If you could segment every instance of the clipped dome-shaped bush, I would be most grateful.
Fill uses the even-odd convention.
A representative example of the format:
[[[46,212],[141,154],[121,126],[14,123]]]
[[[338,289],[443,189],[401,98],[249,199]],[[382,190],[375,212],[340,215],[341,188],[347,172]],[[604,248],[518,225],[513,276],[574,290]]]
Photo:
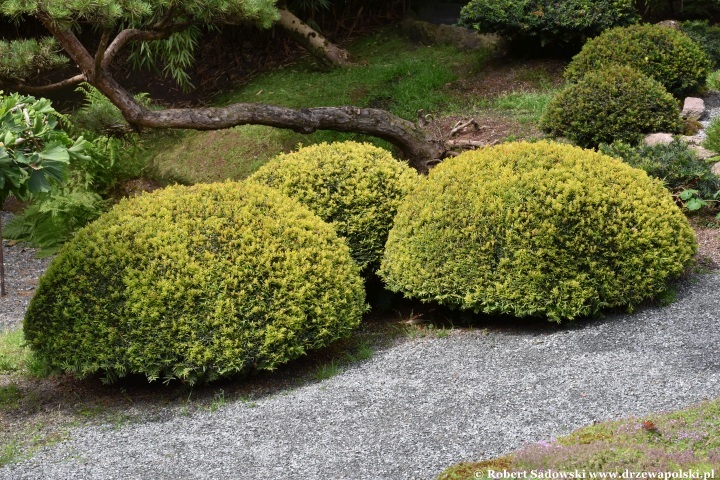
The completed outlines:
[[[353,258],[366,275],[377,269],[384,249],[385,242],[399,203],[418,181],[418,173],[405,164],[395,159],[385,150],[372,145],[353,142],[324,143],[303,148],[295,152],[278,156],[262,167],[247,180],[277,188],[285,194],[298,200],[321,218],[334,226],[339,236],[347,240]]]
[[[146,375],[150,379],[179,379],[189,384],[259,370],[268,370],[350,333],[359,323],[365,310],[363,282],[345,244],[326,223],[295,201],[270,188],[258,185],[223,183],[170,188],[122,202],[78,233],[62,250],[42,279],[25,317],[24,330],[28,343],[53,366],[82,376],[102,371],[111,379],[133,373]]]
[[[392,291],[404,292],[405,296],[478,312],[524,316],[543,316],[556,321],[592,314],[605,307],[632,306],[663,291],[667,279],[681,273],[697,250],[693,231],[662,183],[614,158],[577,147],[546,142],[512,143],[465,153],[444,162],[431,171],[427,181],[413,191],[399,209],[379,273]]]
[[[581,45],[584,40],[597,35],[605,29],[620,25],[628,25],[636,22],[637,16],[633,0],[565,0],[561,1],[551,0],[472,0],[462,9],[460,21],[465,25],[476,29],[484,33],[496,33],[511,40],[530,40],[543,45]]]
[[[674,29],[657,25],[634,25],[626,27],[619,27],[607,30],[597,37],[588,41],[567,67],[565,77],[572,81],[578,81],[588,72],[603,69],[612,64],[618,64],[630,66],[661,83],[671,93],[679,97],[695,90],[704,84],[706,77],[710,73],[711,63],[707,55],[699,45],[684,33]]]
[[[637,143],[646,133],[661,132],[680,133],[683,127],[677,103],[661,84],[630,67],[613,65],[607,68],[589,73],[578,82],[568,85],[551,100],[540,122],[542,130],[557,136],[565,136],[581,146],[588,147],[595,147],[601,143],[610,143],[619,140],[629,143]]]

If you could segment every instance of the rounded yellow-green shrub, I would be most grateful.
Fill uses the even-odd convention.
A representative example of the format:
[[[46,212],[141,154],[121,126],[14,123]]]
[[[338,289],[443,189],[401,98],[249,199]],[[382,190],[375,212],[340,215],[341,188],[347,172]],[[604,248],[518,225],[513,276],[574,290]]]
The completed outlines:
[[[392,291],[402,292],[408,297],[477,312],[545,317],[554,321],[591,315],[606,307],[632,306],[665,290],[666,280],[681,273],[696,252],[694,233],[662,183],[616,159],[578,147],[547,142],[523,143],[506,144],[467,153],[445,161],[430,172],[427,181],[413,191],[401,206],[389,236],[379,275]]]
[[[365,310],[363,282],[346,246],[331,227],[299,203],[266,186],[226,183],[170,188],[123,202],[80,231],[61,251],[44,276],[25,316],[24,331],[28,344],[54,367],[81,376],[103,372],[110,380],[130,374],[143,374],[149,379],[177,379],[190,384],[272,368],[349,334],[359,323]]]
[[[711,61],[701,46],[681,31],[657,25],[635,25],[613,28],[586,42],[581,51],[573,59],[566,69],[565,76],[571,81],[578,81],[589,72],[603,69],[612,64],[617,64],[630,66],[661,83],[669,92],[678,97],[691,93],[704,84],[705,80],[711,69]]]
[[[683,127],[679,109],[675,100],[661,84],[630,67],[613,65],[601,70],[590,72],[578,82],[568,85],[551,100],[540,122],[541,129],[553,135],[565,136],[582,147],[595,147],[602,143],[611,143],[618,140],[633,144],[639,142],[645,134],[656,132],[680,133]]]
[[[247,180],[278,189],[285,194],[298,200],[321,218],[334,226],[339,236],[346,239],[353,258],[365,275],[374,272],[379,265],[388,233],[399,204],[418,180],[418,173],[404,163],[394,159],[388,151],[366,143],[343,142],[330,144],[324,143],[303,148],[291,153],[278,156],[262,167]]]

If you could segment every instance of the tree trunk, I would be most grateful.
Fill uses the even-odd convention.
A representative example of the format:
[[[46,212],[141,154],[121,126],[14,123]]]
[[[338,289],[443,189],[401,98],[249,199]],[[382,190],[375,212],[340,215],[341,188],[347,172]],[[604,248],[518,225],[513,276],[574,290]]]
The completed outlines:
[[[288,129],[304,133],[311,133],[317,130],[329,130],[364,134],[384,139],[399,148],[409,161],[410,165],[422,173],[426,173],[431,165],[440,161],[446,152],[443,143],[433,139],[422,129],[416,125],[384,110],[353,107],[349,106],[308,108],[299,110],[271,105],[242,103],[216,108],[195,108],[148,110],[135,100],[133,96],[113,78],[102,62],[97,62],[72,32],[59,25],[46,16],[39,18],[65,51],[78,66],[88,82],[105,95],[122,113],[124,117],[133,128],[180,128],[200,130],[214,130],[249,124],[256,124]]]
[[[214,130],[249,124],[256,124],[288,129],[307,134],[312,133],[317,130],[328,130],[366,134],[386,140],[399,148],[412,166],[422,173],[427,173],[429,166],[443,157],[444,149],[441,145],[430,140],[426,134],[412,123],[383,110],[359,108],[347,106],[310,108],[299,110],[269,105],[247,104],[236,104],[220,108],[169,109],[157,111],[144,110],[139,116],[128,118],[131,123],[142,127],[159,128],[183,128],[201,130]]]
[[[409,164],[421,173],[427,173],[430,167],[441,160],[445,153],[444,144],[431,138],[424,130],[412,123],[384,110],[348,106],[307,108],[299,110],[264,104],[237,103],[225,107],[189,108],[154,110],[145,109],[121,86],[109,75],[101,74],[88,81],[111,100],[121,111],[125,119],[135,128],[173,128],[203,130],[218,130],[246,124],[263,125],[287,129],[307,134],[320,130],[328,130],[363,134],[384,139],[397,147],[408,160]]]
[[[342,67],[353,64],[350,53],[330,42],[316,31],[297,17],[285,7],[279,8],[280,18],[276,24],[285,30],[301,45],[307,50],[317,59],[326,65]]]

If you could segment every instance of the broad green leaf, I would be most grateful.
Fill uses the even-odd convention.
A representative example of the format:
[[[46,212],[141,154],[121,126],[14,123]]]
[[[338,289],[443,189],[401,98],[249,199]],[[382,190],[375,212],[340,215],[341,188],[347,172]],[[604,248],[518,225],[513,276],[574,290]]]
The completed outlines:
[[[688,189],[683,191],[680,193],[680,198],[685,201],[689,200],[692,196],[698,193],[698,190],[692,189]]]
[[[34,109],[40,113],[45,114],[51,114],[56,113],[55,109],[51,105],[51,101],[45,98],[41,98],[33,105]]]
[[[702,199],[696,198],[692,198],[687,202],[685,206],[691,211],[695,211],[707,205],[707,202],[703,201]]]
[[[51,186],[42,170],[33,170],[28,181],[28,188],[31,193],[39,193],[48,192],[51,190]]]
[[[28,165],[32,160],[33,159],[28,159],[22,151],[16,151],[14,155],[14,161],[22,165]]]
[[[25,181],[28,177],[27,171],[23,169],[10,169],[4,172],[5,178],[10,181],[11,184],[16,188],[20,188]]]
[[[45,160],[51,160],[63,162],[68,163],[70,158],[67,150],[64,146],[60,145],[53,145],[38,153],[39,157]]]
[[[67,163],[53,160],[45,160],[42,164],[42,170],[45,174],[48,179],[53,180],[59,183],[63,182],[66,177]]]
[[[86,140],[81,136],[75,142],[68,150],[71,159],[77,159],[87,161],[91,159],[91,157],[83,154],[92,144]]]

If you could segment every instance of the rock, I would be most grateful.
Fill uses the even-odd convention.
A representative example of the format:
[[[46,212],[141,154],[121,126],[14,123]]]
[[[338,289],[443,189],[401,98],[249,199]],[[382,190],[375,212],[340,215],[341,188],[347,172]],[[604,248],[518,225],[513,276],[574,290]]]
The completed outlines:
[[[720,162],[716,162],[711,168],[713,174],[720,176]]]
[[[450,25],[441,24],[443,25],[438,25],[437,30],[436,42],[439,44],[445,44],[458,45],[462,42],[472,33],[477,33],[468,31],[466,28]]]
[[[670,144],[673,140],[673,135],[669,133],[656,133],[648,135],[644,138],[644,143],[648,146],[652,146],[662,144]]]
[[[701,146],[697,145],[690,145],[690,147],[697,155],[701,160],[706,160],[718,156],[716,152],[709,150]]]
[[[484,49],[494,51],[502,47],[502,40],[499,36],[492,34],[484,34],[462,27],[451,25],[438,25],[436,33],[436,43],[441,44],[448,44],[456,46],[459,50],[468,51],[474,51]]]
[[[663,20],[665,21],[658,22],[657,25],[660,26],[674,29],[675,30],[679,30],[681,29],[680,24],[678,21],[674,20]]]
[[[705,105],[703,99],[695,97],[687,97],[684,102],[684,105],[682,113],[682,117],[689,120],[699,120],[703,115],[705,111]]]
[[[692,135],[694,136],[680,136],[679,139],[680,140],[688,144],[689,145],[700,145],[704,139],[697,135]]]
[[[400,24],[401,32],[413,41],[427,45],[431,45],[435,43],[437,38],[437,33],[438,27],[435,25],[428,22],[418,20],[411,18],[405,18]]]

